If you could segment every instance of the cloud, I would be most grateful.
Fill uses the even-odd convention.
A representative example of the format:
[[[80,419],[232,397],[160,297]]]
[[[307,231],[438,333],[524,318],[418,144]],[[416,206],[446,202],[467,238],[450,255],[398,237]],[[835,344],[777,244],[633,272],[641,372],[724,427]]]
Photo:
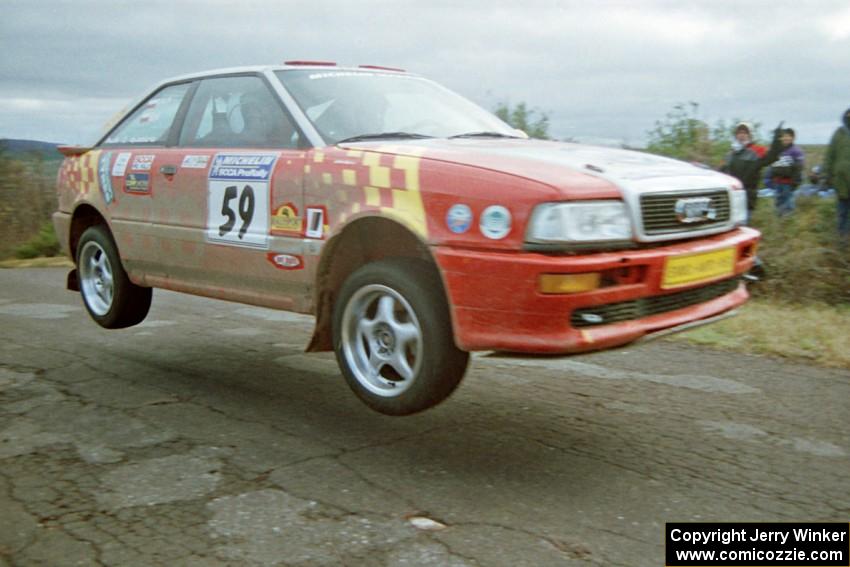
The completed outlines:
[[[850,6],[846,6],[843,10],[824,16],[819,19],[819,26],[823,32],[830,40],[840,42],[850,38]]]
[[[207,69],[252,64],[274,64],[289,59],[326,59],[348,64],[371,63],[405,68],[428,76],[489,108],[501,101],[523,101],[548,113],[555,136],[617,139],[639,144],[657,119],[678,102],[696,100],[708,121],[743,116],[769,124],[782,119],[794,124],[801,142],[825,142],[830,133],[828,126],[847,105],[850,84],[850,11],[843,0],[819,2],[815,8],[784,0],[766,3],[723,0],[684,3],[676,1],[512,1],[432,2],[362,0],[358,2],[231,1],[195,2],[148,0],[144,3],[82,1],[40,3],[10,0],[0,25],[4,56],[0,61],[0,99],[21,101],[0,110],[0,136],[72,138],[93,131],[137,95],[163,78]]]

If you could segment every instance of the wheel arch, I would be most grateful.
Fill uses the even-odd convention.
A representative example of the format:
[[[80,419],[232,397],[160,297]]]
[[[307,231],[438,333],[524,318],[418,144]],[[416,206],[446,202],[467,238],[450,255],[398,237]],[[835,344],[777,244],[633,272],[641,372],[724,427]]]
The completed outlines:
[[[77,250],[80,238],[87,228],[102,224],[111,235],[111,229],[105,217],[93,206],[86,203],[82,203],[74,210],[70,224],[68,245],[70,254],[72,258],[76,259],[77,255]]]
[[[429,265],[437,274],[442,284],[442,294],[447,297],[445,282],[429,246],[409,228],[394,220],[379,216],[368,216],[352,221],[325,244],[315,278],[314,297],[314,311],[317,317],[313,335],[306,352],[333,351],[332,318],[334,303],[340,289],[347,278],[358,268],[370,262],[393,257],[416,258]]]

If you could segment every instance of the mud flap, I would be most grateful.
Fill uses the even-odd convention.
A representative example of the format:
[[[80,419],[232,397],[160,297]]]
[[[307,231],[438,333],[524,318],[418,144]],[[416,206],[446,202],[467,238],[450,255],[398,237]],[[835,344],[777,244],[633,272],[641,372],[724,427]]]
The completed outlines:
[[[323,292],[320,298],[318,311],[316,314],[316,319],[313,336],[305,351],[309,353],[316,352],[325,352],[333,350],[332,327],[332,313],[334,297],[328,292]]]
[[[73,269],[67,274],[66,288],[71,291],[80,292],[77,270]]]

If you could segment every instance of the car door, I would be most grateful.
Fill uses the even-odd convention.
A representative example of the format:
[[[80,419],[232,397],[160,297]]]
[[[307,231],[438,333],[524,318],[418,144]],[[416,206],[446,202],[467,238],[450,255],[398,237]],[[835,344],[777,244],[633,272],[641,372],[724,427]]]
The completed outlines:
[[[141,278],[155,277],[164,274],[168,239],[155,230],[155,222],[168,208],[168,204],[158,201],[154,192],[154,175],[159,164],[168,161],[169,146],[176,134],[175,127],[194,87],[192,81],[164,86],[145,100],[107,135],[99,147],[101,185],[108,188],[104,199],[109,210],[112,232],[120,251],[125,269]]]
[[[252,74],[207,77],[201,80],[187,109],[178,142],[165,172],[160,169],[154,177],[154,192],[172,205],[171,217],[161,219],[180,242],[180,248],[168,272],[175,285],[208,295],[295,310],[303,303],[309,286],[303,268],[302,214],[305,153],[300,146],[303,138],[282,103],[261,76]]]

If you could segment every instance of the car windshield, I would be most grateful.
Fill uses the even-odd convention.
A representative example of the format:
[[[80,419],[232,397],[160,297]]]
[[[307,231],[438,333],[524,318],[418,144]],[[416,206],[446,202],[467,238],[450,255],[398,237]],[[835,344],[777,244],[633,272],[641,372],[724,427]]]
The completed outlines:
[[[412,75],[354,70],[311,70],[278,70],[278,77],[306,115],[327,142],[333,144],[351,139],[407,139],[423,137],[447,137],[465,135],[503,137],[521,137],[519,133],[493,115],[460,96],[426,79]]]

